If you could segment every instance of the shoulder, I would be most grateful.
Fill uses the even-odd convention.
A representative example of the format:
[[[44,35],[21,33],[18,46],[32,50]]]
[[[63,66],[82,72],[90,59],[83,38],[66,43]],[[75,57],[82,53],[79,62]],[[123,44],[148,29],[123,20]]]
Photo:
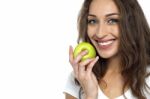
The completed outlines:
[[[146,69],[147,73],[150,73],[150,64],[149,64]]]
[[[147,80],[149,81],[150,79],[150,65],[148,65],[146,69],[147,76],[146,79]]]
[[[145,78],[145,82],[146,82],[147,86],[144,88],[144,93],[146,97],[150,97],[150,65],[147,66],[147,68],[146,68],[147,70],[146,70],[148,76]],[[147,86],[149,86],[147,87]],[[149,88],[148,88],[149,87]]]
[[[150,86],[150,65],[148,65],[146,69],[146,72],[148,76],[147,76],[145,80],[146,80],[147,85]]]
[[[66,84],[63,92],[71,95],[75,97],[76,98],[78,98],[79,95],[77,94],[79,94],[80,86],[75,83],[75,79],[74,74],[72,71],[68,76],[68,81],[67,79]]]

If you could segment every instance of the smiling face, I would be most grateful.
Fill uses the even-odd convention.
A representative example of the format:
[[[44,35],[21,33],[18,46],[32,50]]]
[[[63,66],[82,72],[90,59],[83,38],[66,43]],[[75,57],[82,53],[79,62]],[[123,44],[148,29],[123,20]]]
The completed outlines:
[[[118,51],[119,41],[119,11],[116,5],[113,0],[93,0],[91,4],[89,9],[88,20],[88,30],[87,28],[88,35],[91,41],[97,50],[99,54],[102,58],[110,58],[117,55]]]

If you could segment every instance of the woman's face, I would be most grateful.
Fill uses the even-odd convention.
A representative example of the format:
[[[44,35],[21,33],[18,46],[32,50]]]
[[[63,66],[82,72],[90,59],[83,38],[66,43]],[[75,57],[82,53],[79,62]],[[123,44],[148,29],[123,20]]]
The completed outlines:
[[[88,31],[87,29],[88,35],[91,41],[96,48],[99,54],[102,58],[110,58],[117,55],[119,43],[119,11],[116,5],[113,0],[93,0],[90,6],[88,17]]]

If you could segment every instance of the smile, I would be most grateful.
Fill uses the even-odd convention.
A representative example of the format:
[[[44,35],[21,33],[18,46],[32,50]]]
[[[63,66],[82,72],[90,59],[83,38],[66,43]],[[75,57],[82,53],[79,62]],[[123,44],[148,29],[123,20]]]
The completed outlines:
[[[101,46],[106,46],[111,44],[115,41],[114,40],[110,40],[110,41],[101,42],[97,43]]]
[[[101,49],[105,50],[111,48],[111,47],[115,41],[115,39],[109,39],[111,40],[99,41],[98,44],[99,49]]]

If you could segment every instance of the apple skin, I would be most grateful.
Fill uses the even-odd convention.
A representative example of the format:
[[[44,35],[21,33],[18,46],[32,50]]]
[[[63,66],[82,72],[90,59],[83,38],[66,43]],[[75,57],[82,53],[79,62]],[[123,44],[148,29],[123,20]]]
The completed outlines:
[[[78,44],[75,48],[73,54],[74,58],[76,58],[78,54],[82,51],[86,50],[89,52],[81,58],[81,61],[83,61],[89,58],[93,58],[96,57],[96,50],[95,49],[90,43],[86,42],[82,42]]]

